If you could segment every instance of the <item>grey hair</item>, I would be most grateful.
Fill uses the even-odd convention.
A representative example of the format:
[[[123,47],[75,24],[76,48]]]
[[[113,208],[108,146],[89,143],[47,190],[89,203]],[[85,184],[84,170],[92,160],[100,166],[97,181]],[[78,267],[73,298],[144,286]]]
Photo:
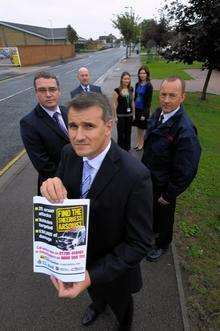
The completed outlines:
[[[168,77],[162,81],[161,86],[162,88],[163,83],[166,82],[173,82],[177,80],[179,80],[181,84],[182,93],[185,93],[185,81],[181,78],[178,76],[170,76]]]

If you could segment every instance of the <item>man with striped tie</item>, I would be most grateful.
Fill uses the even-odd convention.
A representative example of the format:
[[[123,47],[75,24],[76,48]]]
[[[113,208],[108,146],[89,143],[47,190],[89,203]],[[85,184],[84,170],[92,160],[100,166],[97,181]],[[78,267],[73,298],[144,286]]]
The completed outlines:
[[[60,165],[57,173],[57,177],[49,179],[42,184],[41,191],[42,195],[52,202],[62,202],[64,198],[89,198],[90,202],[89,231],[87,257],[87,269],[84,281],[68,285],[53,277],[51,279],[58,292],[59,297],[75,298],[87,288],[92,302],[86,310],[81,323],[86,326],[94,322],[100,313],[109,305],[113,311],[119,323],[118,330],[130,330],[133,316],[133,304],[132,293],[138,292],[142,286],[142,281],[139,263],[151,247],[152,229],[152,191],[149,171],[141,162],[119,147],[111,138],[111,133],[113,124],[111,108],[107,99],[104,95],[93,93],[77,95],[69,104],[68,120],[69,134],[71,145],[65,146],[62,153]]]
[[[90,75],[89,70],[85,67],[81,67],[78,71],[77,77],[80,83],[80,85],[72,91],[70,92],[71,98],[75,97],[77,94],[94,92],[97,93],[102,93],[101,89],[102,88],[96,85],[90,84]]]
[[[39,72],[34,79],[34,85],[36,97],[38,104],[32,111],[21,119],[20,124],[20,131],[23,142],[29,157],[33,165],[38,172],[38,194],[40,194],[40,186],[44,180],[55,175],[60,159],[62,147],[69,143],[67,127],[67,110],[65,107],[59,106],[60,92],[59,82],[56,76],[46,72]]]

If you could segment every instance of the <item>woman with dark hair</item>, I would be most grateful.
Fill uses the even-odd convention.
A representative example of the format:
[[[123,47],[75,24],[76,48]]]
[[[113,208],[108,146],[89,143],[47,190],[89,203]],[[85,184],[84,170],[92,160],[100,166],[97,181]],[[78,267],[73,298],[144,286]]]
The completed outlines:
[[[133,125],[137,127],[137,133],[136,144],[134,148],[138,151],[142,150],[143,149],[144,139],[144,132],[147,127],[147,119],[149,118],[153,89],[152,85],[150,81],[150,72],[147,66],[141,66],[138,71],[138,81],[135,86],[135,98],[134,96],[135,104],[135,119],[133,123]]]
[[[123,72],[121,76],[120,82],[120,86],[114,90],[112,100],[112,105],[113,115],[117,125],[118,141],[118,145],[125,150],[129,151],[131,147],[131,134],[132,122],[134,115],[135,110],[134,105],[134,100],[133,89],[131,86],[131,75],[127,72]]]

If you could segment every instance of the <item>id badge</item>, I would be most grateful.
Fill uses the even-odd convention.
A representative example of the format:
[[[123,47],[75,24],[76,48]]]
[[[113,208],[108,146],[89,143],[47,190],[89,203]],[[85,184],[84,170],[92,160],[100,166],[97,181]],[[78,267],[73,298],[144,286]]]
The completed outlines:
[[[131,108],[127,108],[127,113],[130,113],[131,112]]]

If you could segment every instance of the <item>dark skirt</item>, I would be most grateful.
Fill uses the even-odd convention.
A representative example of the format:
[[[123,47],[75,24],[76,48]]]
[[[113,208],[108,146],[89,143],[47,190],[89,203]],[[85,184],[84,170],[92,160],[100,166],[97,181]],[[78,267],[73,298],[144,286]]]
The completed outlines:
[[[149,112],[144,111],[136,108],[135,111],[135,119],[132,124],[132,125],[137,127],[141,129],[147,129],[147,120],[149,117]]]

